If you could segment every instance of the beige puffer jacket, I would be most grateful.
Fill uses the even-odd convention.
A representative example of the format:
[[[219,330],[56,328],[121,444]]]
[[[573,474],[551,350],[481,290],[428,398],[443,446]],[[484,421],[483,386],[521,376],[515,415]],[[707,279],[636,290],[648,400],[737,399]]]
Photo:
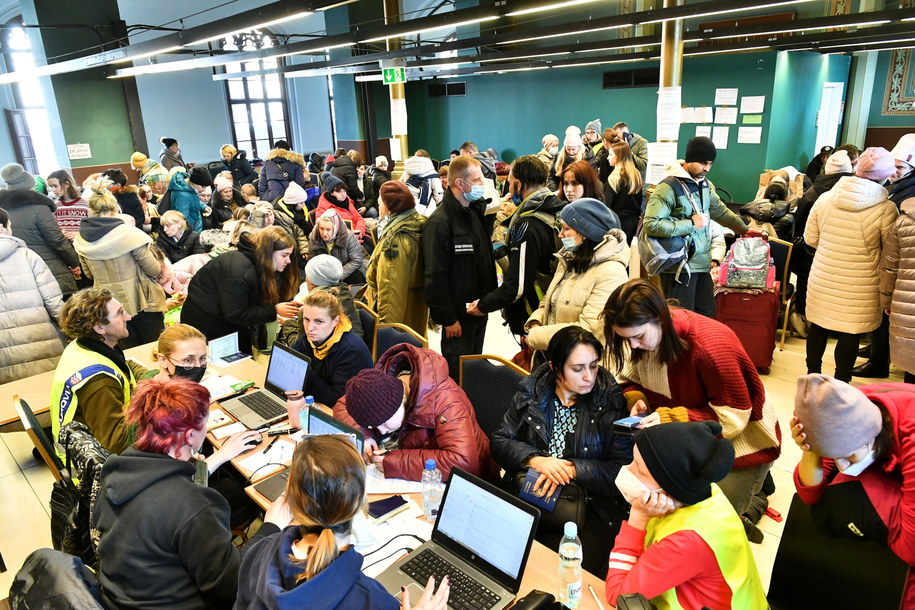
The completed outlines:
[[[897,366],[910,373],[915,373],[915,218],[909,214],[902,213],[887,235],[881,261],[880,282],[881,308],[890,309],[890,345],[891,361]]]
[[[854,176],[846,176],[841,178],[831,190],[821,196],[812,208],[804,234],[806,243],[817,250],[813,261],[808,284],[807,318],[812,323],[830,330],[854,334],[869,332],[877,328],[881,319],[878,272],[884,237],[897,218],[896,206],[887,198],[887,190],[877,183]]]
[[[627,264],[630,258],[630,250],[625,235],[621,229],[611,229],[596,247],[591,264],[583,274],[573,273],[567,266],[572,254],[563,248],[556,255],[559,260],[558,266],[539,308],[532,314],[524,326],[528,331],[528,343],[534,350],[545,351],[553,335],[564,327],[575,324],[591,332],[603,343],[603,326],[600,315],[610,295],[615,288],[628,280]],[[535,322],[542,325],[530,328]]]

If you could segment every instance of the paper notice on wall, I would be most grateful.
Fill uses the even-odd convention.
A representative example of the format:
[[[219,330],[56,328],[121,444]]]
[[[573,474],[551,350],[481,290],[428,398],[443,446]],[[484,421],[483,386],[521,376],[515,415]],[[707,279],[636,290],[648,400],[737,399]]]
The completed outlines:
[[[92,157],[90,146],[88,143],[79,143],[75,144],[67,144],[68,156],[69,160],[84,159],[88,159]]]
[[[766,96],[746,96],[741,97],[740,112],[742,114],[756,114],[764,112],[765,102]]]
[[[724,150],[728,148],[729,130],[729,126],[716,126],[713,127],[712,135],[712,139],[715,145],[718,150]]]
[[[708,107],[704,106],[694,108],[694,122],[699,123],[713,123],[714,121],[713,113],[714,109],[713,107]]]
[[[681,87],[661,87],[658,93],[657,110],[657,139],[664,141],[676,141],[678,138],[681,114]]]
[[[738,88],[716,88],[714,104],[717,106],[733,106],[737,105],[738,99]]]
[[[711,137],[712,133],[712,125],[700,125],[696,127],[696,131],[695,136],[698,137]]]
[[[646,172],[646,182],[649,184],[658,184],[664,177],[665,168],[677,161],[677,142],[650,142],[648,145],[648,160]]]
[[[738,127],[738,133],[737,144],[757,144],[761,143],[761,137],[762,127]]]
[[[395,162],[404,160],[402,158],[400,140],[398,137],[393,137],[389,139],[390,144],[391,160]]]
[[[390,99],[391,117],[391,129],[393,134],[407,134],[408,132],[407,112],[406,99]]]
[[[738,116],[738,107],[717,107],[715,110],[715,123],[722,124],[736,124]]]
[[[681,110],[680,124],[687,124],[696,122],[694,118],[695,108],[691,107],[682,107]]]

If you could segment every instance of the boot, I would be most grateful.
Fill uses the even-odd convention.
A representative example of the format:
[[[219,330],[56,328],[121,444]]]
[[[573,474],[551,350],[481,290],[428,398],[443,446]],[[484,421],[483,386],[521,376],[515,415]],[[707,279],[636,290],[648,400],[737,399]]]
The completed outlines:
[[[741,517],[747,537],[750,542],[758,544],[762,543],[764,539],[764,533],[754,524],[744,516]]]
[[[866,345],[859,347],[857,355],[858,358],[870,358],[870,348],[871,348],[870,344],[866,344]]]
[[[889,376],[889,369],[888,365],[881,365],[871,360],[852,369],[852,375],[856,377],[871,378],[885,378]]]
[[[795,331],[801,338],[806,339],[808,335],[809,328],[809,324],[804,316],[794,311],[791,312],[790,319],[791,324]]]

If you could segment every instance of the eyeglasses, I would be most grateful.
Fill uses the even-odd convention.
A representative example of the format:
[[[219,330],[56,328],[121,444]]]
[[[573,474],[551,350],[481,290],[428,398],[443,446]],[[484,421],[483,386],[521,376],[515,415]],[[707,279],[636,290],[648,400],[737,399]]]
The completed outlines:
[[[170,358],[166,357],[167,360],[177,367],[180,367],[184,369],[189,369],[201,366],[205,366],[207,363],[207,356],[198,357],[190,356],[181,361],[177,362]]]
[[[109,315],[105,317],[106,323],[110,323],[110,321],[114,318],[124,317],[129,315],[122,307],[116,314],[110,315]]]

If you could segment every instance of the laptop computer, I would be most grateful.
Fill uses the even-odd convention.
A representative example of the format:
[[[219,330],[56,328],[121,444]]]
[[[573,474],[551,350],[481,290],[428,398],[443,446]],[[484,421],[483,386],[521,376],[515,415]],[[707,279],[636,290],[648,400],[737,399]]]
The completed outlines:
[[[283,420],[287,415],[285,391],[303,390],[305,378],[310,361],[309,357],[278,343],[274,343],[268,366],[264,388],[220,403],[221,407],[250,429],[255,429]]]
[[[458,468],[453,468],[432,534],[432,538],[384,571],[376,578],[388,591],[399,598],[401,587],[410,587],[410,600],[419,599],[430,575],[436,576],[436,583],[446,574],[452,579],[448,606],[452,608],[477,608],[481,610],[501,610],[513,602],[519,590],[540,516],[539,509]]]

